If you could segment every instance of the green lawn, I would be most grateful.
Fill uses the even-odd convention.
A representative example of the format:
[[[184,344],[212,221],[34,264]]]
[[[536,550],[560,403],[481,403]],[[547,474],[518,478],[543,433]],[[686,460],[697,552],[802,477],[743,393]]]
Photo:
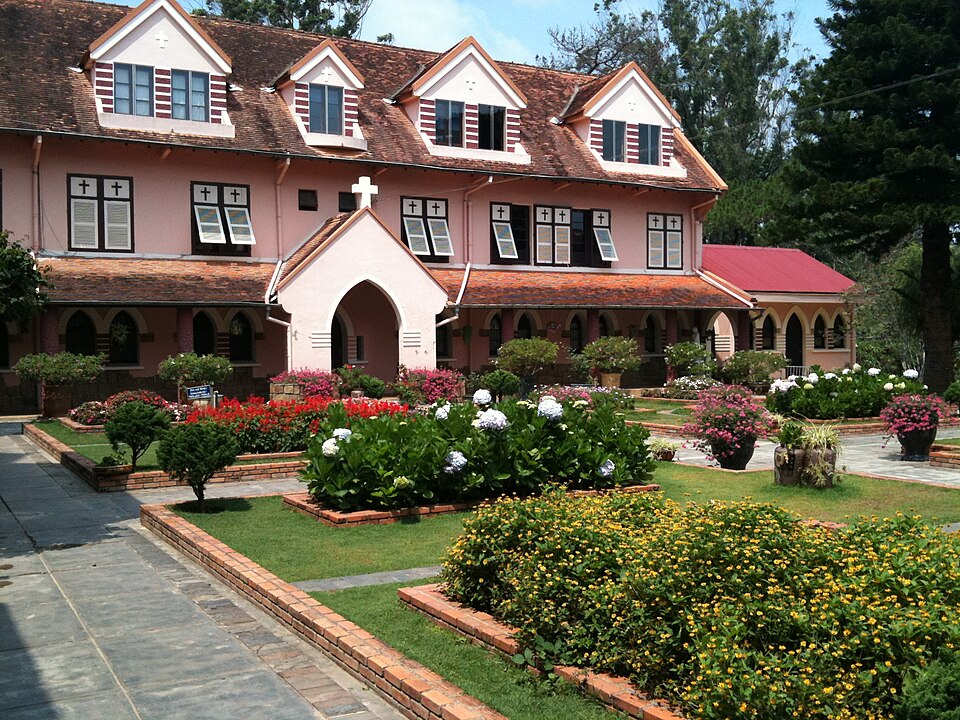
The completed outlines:
[[[48,434],[66,444],[88,459],[98,463],[106,456],[112,454],[112,449],[105,433],[79,433],[67,427],[58,420],[38,421],[34,424]],[[154,470],[159,469],[156,453],[156,447],[157,443],[153,443],[146,451],[138,463],[138,470]],[[123,447],[125,458],[129,461],[129,448]]]
[[[936,442],[937,444],[956,445],[960,445],[960,438],[944,438],[942,439],[937,439]]]
[[[225,512],[198,514],[174,507],[175,512],[288,582],[299,581],[437,565],[444,550],[462,530],[462,514],[452,514],[384,525],[371,525],[352,528],[334,528],[283,506],[278,495],[273,497],[209,501],[210,507],[225,507]]]
[[[559,684],[555,694],[548,693],[548,688],[535,684],[527,671],[488,651],[470,644],[453,632],[437,627],[424,616],[401,605],[395,591],[404,584],[386,585],[312,594],[318,601],[343,615],[402,653],[428,667],[449,681],[512,720],[611,720],[615,716],[597,703],[564,684]]]
[[[626,410],[623,414],[626,419],[643,422],[672,425],[681,425],[687,422],[688,417],[692,411],[692,405],[655,399],[639,399],[635,401],[634,410]]]

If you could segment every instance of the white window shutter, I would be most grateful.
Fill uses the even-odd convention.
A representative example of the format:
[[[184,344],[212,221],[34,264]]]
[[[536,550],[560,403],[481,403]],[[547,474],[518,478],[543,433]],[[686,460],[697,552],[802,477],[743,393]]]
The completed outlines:
[[[72,198],[71,203],[71,236],[73,249],[98,249],[98,201],[93,199]]]
[[[125,201],[104,201],[105,227],[105,249],[125,251],[131,249],[132,245],[131,240],[132,236],[130,203]]]
[[[571,235],[571,228],[567,225],[557,225],[554,230],[555,252],[555,262],[558,264],[570,264]]]
[[[594,233],[602,260],[608,262],[617,261],[618,257],[615,248],[611,232],[608,228],[600,227],[594,227]]]
[[[536,260],[538,264],[553,264],[553,225],[536,225]]]
[[[232,207],[226,209],[227,221],[231,242],[236,245],[255,245],[255,240],[248,208],[236,208]]]
[[[219,208],[215,206],[194,205],[194,211],[201,243],[214,244],[226,244],[226,239],[220,215]]]
[[[648,230],[648,263],[650,267],[658,268],[664,266],[664,232],[661,230]]]
[[[678,231],[668,231],[666,234],[667,254],[666,259],[666,266],[669,268],[682,268],[682,233]]]
[[[502,259],[519,259],[518,253],[510,222],[500,222],[494,221],[492,224],[497,244],[499,254]]]
[[[434,248],[434,254],[438,256],[453,256],[454,254],[448,223],[445,218],[428,218],[428,225]]]
[[[431,253],[423,220],[418,217],[404,217],[403,220],[407,238],[408,244],[412,252],[417,255],[430,255]]]

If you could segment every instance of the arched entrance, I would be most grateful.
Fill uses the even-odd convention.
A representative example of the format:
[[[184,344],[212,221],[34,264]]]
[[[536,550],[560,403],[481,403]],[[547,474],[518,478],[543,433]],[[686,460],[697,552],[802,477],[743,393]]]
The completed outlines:
[[[789,319],[785,328],[785,353],[790,367],[803,367],[804,334],[802,324],[795,313]]]
[[[360,364],[365,372],[387,382],[395,381],[399,360],[399,318],[392,302],[379,287],[368,281],[363,281],[347,292],[338,305],[331,331],[331,360],[333,368],[345,364]],[[349,318],[349,325],[343,323],[343,318]],[[341,351],[338,366],[338,347]],[[339,343],[337,339],[338,332],[342,339]]]

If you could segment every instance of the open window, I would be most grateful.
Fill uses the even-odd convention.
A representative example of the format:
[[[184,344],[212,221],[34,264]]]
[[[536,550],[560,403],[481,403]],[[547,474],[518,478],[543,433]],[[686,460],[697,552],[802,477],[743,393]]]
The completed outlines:
[[[425,262],[447,262],[454,252],[447,215],[447,200],[438,199],[402,197],[401,202],[401,209],[404,240],[413,253],[419,256]]]
[[[209,255],[250,256],[250,247],[256,244],[249,203],[249,186],[196,182],[191,184],[191,196],[194,222],[193,229],[193,254]]]

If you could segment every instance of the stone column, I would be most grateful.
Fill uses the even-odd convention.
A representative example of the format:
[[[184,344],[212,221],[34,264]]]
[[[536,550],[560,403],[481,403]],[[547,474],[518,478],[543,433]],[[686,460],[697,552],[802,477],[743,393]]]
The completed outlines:
[[[46,311],[41,315],[40,322],[40,350],[42,353],[55,354],[60,351],[59,344],[59,335],[58,326],[59,314],[52,309]]]
[[[181,353],[193,352],[194,348],[193,325],[193,311],[191,307],[177,307],[176,312],[176,333],[178,352]]]
[[[587,337],[586,339],[588,344],[600,338],[600,313],[599,309],[587,309],[587,326],[586,331]]]
[[[506,343],[514,338],[514,317],[515,313],[513,308],[506,308],[501,311],[501,342]]]
[[[737,314],[736,343],[735,341],[734,350],[746,350],[751,349],[751,331],[752,323],[749,316],[749,312],[743,311]]]
[[[666,345],[672,345],[677,343],[679,330],[677,312],[676,310],[667,310],[665,313],[665,323]]]

